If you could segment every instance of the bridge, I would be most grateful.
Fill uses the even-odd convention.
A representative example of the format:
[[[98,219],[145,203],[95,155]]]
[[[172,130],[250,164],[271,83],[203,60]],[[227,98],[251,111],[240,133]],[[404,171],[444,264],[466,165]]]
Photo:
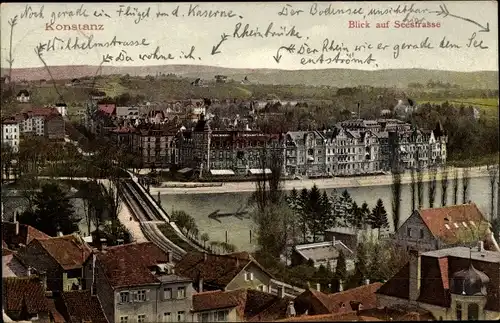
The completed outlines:
[[[178,261],[188,252],[195,251],[204,252],[203,248],[197,245],[186,237],[173,222],[171,222],[167,214],[160,208],[156,204],[149,194],[133,178],[121,180],[120,194],[126,204],[137,219],[143,232],[145,237],[166,252],[170,252],[174,260]],[[159,226],[162,226],[162,231]]]

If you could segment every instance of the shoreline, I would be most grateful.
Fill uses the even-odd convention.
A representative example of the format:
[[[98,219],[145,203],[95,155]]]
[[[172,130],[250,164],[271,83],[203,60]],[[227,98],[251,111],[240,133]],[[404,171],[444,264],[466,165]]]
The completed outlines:
[[[294,188],[298,190],[305,188],[310,189],[314,184],[320,189],[333,189],[359,187],[386,186],[392,184],[392,175],[366,175],[368,176],[346,177],[341,177],[322,179],[314,179],[292,180],[284,181],[283,190],[289,191]],[[193,182],[189,183],[179,182],[168,182],[169,185],[178,185],[182,187],[150,187],[150,194],[153,196],[158,194],[163,195],[188,194],[216,194],[227,193],[250,192],[255,191],[255,182],[226,182],[222,183],[218,182],[210,183],[213,185],[207,186],[208,183],[203,183]],[[485,165],[480,167],[474,167],[469,170],[469,178],[485,177],[489,176],[488,170]],[[450,186],[453,179],[453,171],[456,169],[459,171],[458,178],[462,179],[462,168],[449,168],[448,179]],[[408,172],[401,175],[401,184],[411,184],[411,174]],[[430,172],[426,170],[423,174],[423,182],[430,182]],[[436,180],[440,181],[442,173],[439,169],[436,175]]]

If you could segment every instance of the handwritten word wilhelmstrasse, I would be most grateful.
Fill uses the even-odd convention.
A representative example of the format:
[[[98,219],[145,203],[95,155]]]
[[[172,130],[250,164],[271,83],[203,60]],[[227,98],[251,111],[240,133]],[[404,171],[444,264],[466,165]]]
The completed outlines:
[[[81,39],[78,37],[73,38],[71,37],[64,39],[56,37],[53,38],[44,43],[40,43],[38,47],[43,52],[59,51],[70,50],[90,50],[94,48],[108,48],[120,46],[123,47],[147,47],[150,45],[149,41],[144,38],[140,40],[118,40],[115,35],[111,40],[104,42],[100,42],[94,41],[94,35],[90,35],[87,39]]]

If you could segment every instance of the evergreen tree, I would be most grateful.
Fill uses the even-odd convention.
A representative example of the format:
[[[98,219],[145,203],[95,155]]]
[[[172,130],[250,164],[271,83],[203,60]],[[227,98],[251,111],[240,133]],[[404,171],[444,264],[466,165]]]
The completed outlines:
[[[298,207],[298,201],[299,197],[298,192],[295,188],[293,188],[287,198],[287,202],[291,209],[295,211],[297,211]]]
[[[379,229],[379,233],[381,228],[388,228],[389,226],[388,218],[387,217],[387,213],[383,204],[383,200],[379,199],[378,200],[370,215],[369,222],[369,223],[373,229]]]
[[[323,212],[322,197],[318,188],[315,184],[311,189],[308,194],[307,210],[309,222],[309,228],[313,238],[313,242],[316,242],[319,234],[321,234],[321,227]]]
[[[352,215],[352,207],[353,201],[348,191],[344,190],[341,195],[339,199],[339,209],[340,213],[339,216],[341,223],[341,225],[347,225],[350,223]]]
[[[362,207],[361,205],[362,221],[362,228],[365,229],[368,223],[370,214],[371,212],[366,202],[363,202]]]
[[[358,206],[356,202],[353,202],[352,207],[352,215],[349,222],[350,227],[358,229],[362,229],[364,221],[363,216],[363,210],[359,207]]]
[[[363,243],[359,243],[357,248],[356,257],[355,269],[353,274],[349,277],[347,285],[348,289],[354,288],[360,286],[364,283],[364,279],[367,277],[368,265],[368,256],[365,244]]]
[[[320,220],[320,234],[325,235],[325,231],[329,229],[335,225],[335,220],[333,211],[332,204],[326,191],[323,191],[323,195],[322,193],[320,204],[321,202],[321,208],[322,212]]]
[[[347,275],[346,260],[345,256],[342,250],[340,250],[335,269],[335,278],[344,282],[346,282]]]
[[[19,222],[33,227],[51,236],[56,236],[59,230],[64,234],[70,234],[79,230],[78,223],[82,220],[75,216],[75,212],[69,198],[59,185],[52,183],[42,185],[41,191],[36,193],[34,197],[35,210],[28,210],[21,214]]]
[[[308,209],[309,193],[308,191],[305,187],[301,192],[300,196],[299,197],[297,205],[298,211],[298,217],[299,227],[302,234],[302,238],[303,238],[302,242],[305,243],[309,240],[307,239],[308,231],[308,224],[309,220],[308,215]]]

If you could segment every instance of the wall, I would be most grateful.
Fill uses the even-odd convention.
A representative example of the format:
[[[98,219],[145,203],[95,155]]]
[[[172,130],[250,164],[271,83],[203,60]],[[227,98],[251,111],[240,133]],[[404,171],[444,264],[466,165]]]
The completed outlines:
[[[206,311],[193,313],[193,322],[202,322],[202,315],[204,314],[208,314],[208,320],[205,322],[216,322],[217,320],[217,313],[220,311],[228,311],[227,318],[226,322],[242,322],[245,320],[240,318],[235,307],[231,309],[220,310],[210,311]]]
[[[257,265],[251,263],[243,270],[227,285],[225,289],[226,291],[239,289],[240,288],[248,288],[252,289],[259,290],[259,286],[263,285],[264,286],[269,286],[271,282],[271,277],[260,269]],[[253,280],[249,281],[245,280],[245,272],[249,272],[253,273]]]
[[[60,139],[64,138],[65,132],[65,122],[62,116],[51,116],[46,120],[45,125],[45,131],[46,137],[47,135],[49,139]]]
[[[399,228],[395,235],[395,242],[404,248],[409,247],[415,248],[420,251],[424,252],[425,251],[436,250],[438,247],[436,240],[423,221],[416,211],[414,212]],[[408,228],[412,229],[410,238],[407,233]],[[423,231],[423,238],[420,238],[420,229],[424,230]]]
[[[191,282],[183,282],[181,283],[167,284],[163,284],[157,289],[157,293],[156,298],[158,300],[157,305],[157,312],[156,322],[164,322],[164,313],[170,313],[173,322],[177,320],[177,313],[184,310],[185,314],[186,321],[191,321],[192,298],[195,291],[193,287]],[[181,299],[177,299],[173,298],[177,295],[177,287],[185,287],[185,298]],[[164,299],[164,288],[172,288],[172,299]]]

